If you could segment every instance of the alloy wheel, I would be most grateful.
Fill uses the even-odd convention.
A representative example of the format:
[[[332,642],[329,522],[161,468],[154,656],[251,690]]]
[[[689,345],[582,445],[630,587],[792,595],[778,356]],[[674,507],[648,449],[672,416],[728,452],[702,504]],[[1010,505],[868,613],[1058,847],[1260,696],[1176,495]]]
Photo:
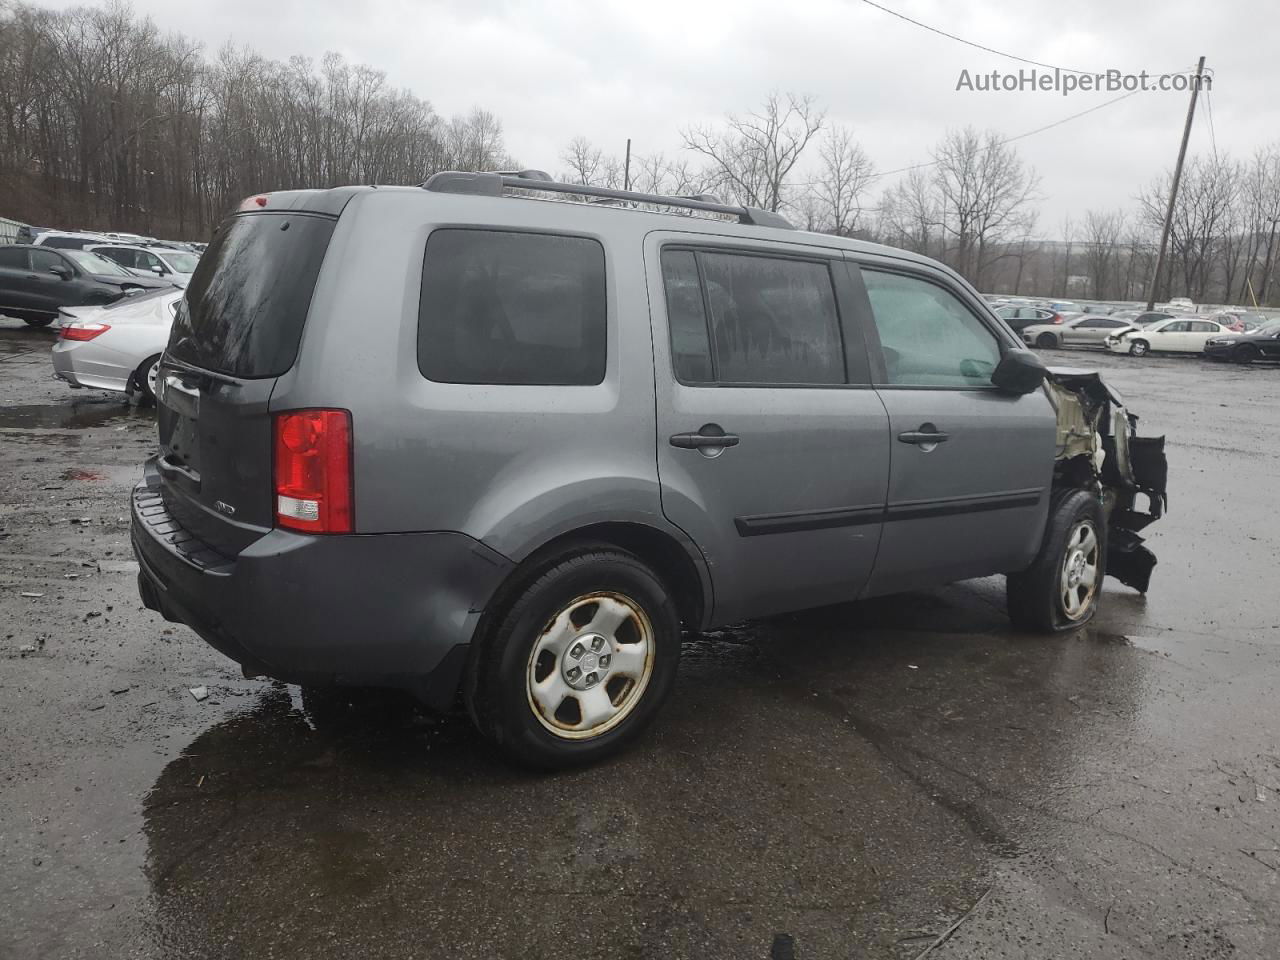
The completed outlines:
[[[620,724],[638,705],[653,673],[655,648],[653,629],[641,606],[620,593],[602,592],[576,598],[555,614],[534,643],[527,666],[527,701],[541,724],[554,735],[567,739],[581,740],[597,737]]]
[[[1082,619],[1087,613],[1098,586],[1100,567],[1100,546],[1097,534],[1091,521],[1083,520],[1076,525],[1069,536],[1060,577],[1060,592],[1065,616],[1073,621]]]

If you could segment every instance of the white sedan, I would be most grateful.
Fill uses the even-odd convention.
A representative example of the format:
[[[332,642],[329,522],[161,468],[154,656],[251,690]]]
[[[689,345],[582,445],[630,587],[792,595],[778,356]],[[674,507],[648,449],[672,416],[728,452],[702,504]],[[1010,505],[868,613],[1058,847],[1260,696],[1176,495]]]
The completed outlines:
[[[1230,328],[1216,321],[1195,317],[1178,317],[1158,321],[1143,327],[1126,330],[1107,337],[1105,343],[1110,351],[1141,357],[1152,351],[1203,353],[1206,341],[1212,338],[1231,334]]]
[[[75,387],[84,387],[131,394],[136,391],[147,400],[154,400],[157,365],[168,341],[171,326],[183,291],[175,289],[161,289],[126,297],[102,307],[61,308],[61,335],[51,351],[55,374]]]

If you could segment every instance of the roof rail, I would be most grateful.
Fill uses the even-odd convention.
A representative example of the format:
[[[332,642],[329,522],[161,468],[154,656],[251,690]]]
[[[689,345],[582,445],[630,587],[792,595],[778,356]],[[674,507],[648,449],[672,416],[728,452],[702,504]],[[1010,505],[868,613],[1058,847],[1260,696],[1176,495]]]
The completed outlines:
[[[742,224],[794,229],[793,225],[778,213],[752,207],[723,204],[707,193],[691,197],[652,194],[553,181],[542,171],[526,170],[517,172],[471,172],[447,171],[434,174],[419,186],[432,192],[492,196],[502,196],[507,189],[531,190],[660,205],[735,216]]]

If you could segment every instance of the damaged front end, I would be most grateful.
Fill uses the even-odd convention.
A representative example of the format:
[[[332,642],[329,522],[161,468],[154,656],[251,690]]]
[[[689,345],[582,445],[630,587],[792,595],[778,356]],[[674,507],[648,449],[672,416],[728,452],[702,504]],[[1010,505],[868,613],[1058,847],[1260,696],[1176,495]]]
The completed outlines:
[[[1137,416],[1127,411],[1119,395],[1095,372],[1050,367],[1047,383],[1048,392],[1057,412],[1058,430],[1054,488],[1091,490],[1101,499],[1108,522],[1106,573],[1145,594],[1157,561],[1139,533],[1167,511],[1167,463],[1164,450],[1165,438],[1137,436]],[[1138,495],[1145,496],[1147,511],[1138,510]]]

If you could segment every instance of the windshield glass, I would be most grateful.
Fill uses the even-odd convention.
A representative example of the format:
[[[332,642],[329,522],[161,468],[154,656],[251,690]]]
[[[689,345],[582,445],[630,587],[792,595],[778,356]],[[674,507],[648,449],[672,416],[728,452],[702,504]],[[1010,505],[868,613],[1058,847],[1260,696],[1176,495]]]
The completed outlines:
[[[162,256],[164,261],[170,265],[177,273],[190,274],[194,272],[199,261],[198,257],[193,254],[182,252],[165,252]]]
[[[83,270],[89,273],[116,276],[132,276],[129,272],[119,265],[93,252],[82,250],[63,250],[64,254],[70,258]]]

